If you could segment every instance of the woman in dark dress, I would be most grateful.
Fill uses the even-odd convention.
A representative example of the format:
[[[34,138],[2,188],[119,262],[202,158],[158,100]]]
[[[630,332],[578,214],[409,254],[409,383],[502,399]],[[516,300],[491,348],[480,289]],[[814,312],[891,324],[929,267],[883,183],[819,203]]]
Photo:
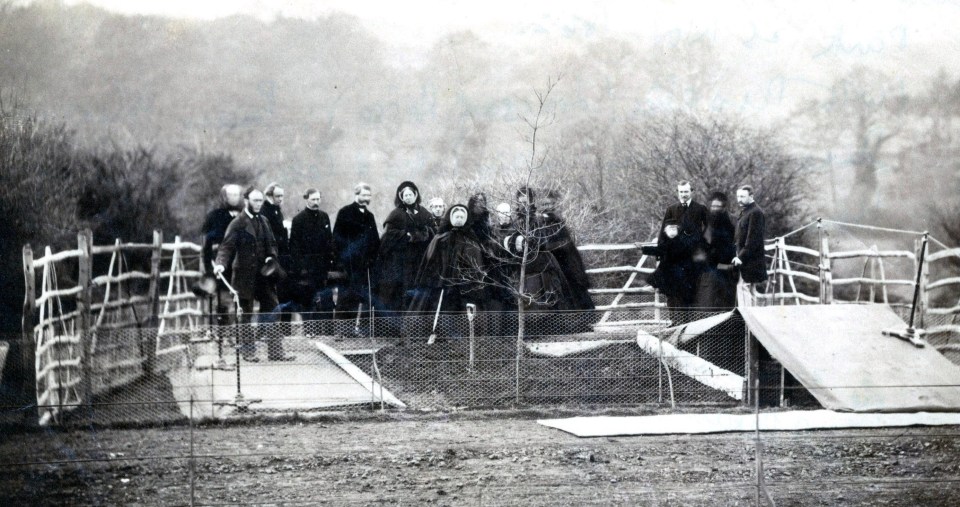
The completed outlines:
[[[590,283],[582,258],[576,246],[574,237],[567,227],[558,209],[559,194],[549,190],[542,201],[538,221],[537,235],[540,241],[540,248],[553,254],[567,279],[571,289],[573,300],[569,303],[573,309],[589,311],[594,310],[595,306],[589,293]]]
[[[406,181],[400,184],[395,195],[395,208],[386,219],[377,259],[377,295],[380,307],[389,315],[395,312],[404,310],[409,304],[409,291],[414,288],[418,268],[423,255],[433,236],[430,212],[420,205],[421,199],[419,190],[414,183]]]
[[[734,238],[735,234],[735,227],[727,211],[727,195],[721,192],[714,192],[710,197],[708,224],[704,232],[702,246],[694,255],[694,260],[699,266],[701,274],[696,295],[696,307],[708,310],[727,310],[735,307],[736,300],[737,270],[730,264],[736,253]]]
[[[409,310],[424,316],[440,312],[446,314],[466,312],[466,304],[473,304],[476,310],[483,310],[487,300],[486,291],[488,283],[481,246],[469,223],[470,214],[467,206],[456,204],[448,210],[440,233],[435,236],[426,251],[419,269],[414,293]],[[415,329],[408,327],[408,331],[419,334],[425,330],[424,325],[432,319],[421,319]],[[451,335],[449,328],[444,334]]]

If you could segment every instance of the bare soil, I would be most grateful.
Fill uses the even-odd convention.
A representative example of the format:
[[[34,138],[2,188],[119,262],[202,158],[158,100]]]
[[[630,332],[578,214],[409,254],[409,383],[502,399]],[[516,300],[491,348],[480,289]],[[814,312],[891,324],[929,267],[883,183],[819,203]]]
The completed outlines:
[[[753,433],[698,436],[620,437],[583,439],[536,424],[535,415],[553,417],[561,413],[487,411],[439,414],[369,414],[323,420],[282,422],[257,421],[239,425],[129,429],[98,429],[2,433],[0,445],[0,505],[191,505],[191,467],[193,504],[347,505],[753,505],[756,488],[756,445]],[[777,505],[960,505],[960,427],[762,433],[762,461],[766,486]]]

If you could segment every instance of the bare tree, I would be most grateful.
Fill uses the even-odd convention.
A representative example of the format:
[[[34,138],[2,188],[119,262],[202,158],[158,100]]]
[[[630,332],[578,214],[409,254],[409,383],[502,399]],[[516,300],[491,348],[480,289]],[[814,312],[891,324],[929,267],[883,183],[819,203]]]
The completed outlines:
[[[854,170],[853,188],[849,196],[853,204],[853,211],[866,210],[873,206],[879,185],[878,175],[887,147],[903,132],[903,118],[907,111],[906,97],[901,87],[884,73],[860,65],[833,81],[825,98],[806,102],[801,112],[813,121],[813,130],[824,133],[828,148],[843,148],[850,153],[849,162]]]

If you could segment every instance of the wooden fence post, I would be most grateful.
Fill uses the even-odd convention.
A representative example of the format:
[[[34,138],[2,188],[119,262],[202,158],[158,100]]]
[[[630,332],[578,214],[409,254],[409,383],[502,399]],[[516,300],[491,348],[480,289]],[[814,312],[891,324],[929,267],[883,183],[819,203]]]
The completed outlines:
[[[34,336],[34,315],[36,303],[35,270],[33,264],[34,257],[32,247],[28,244],[23,247],[24,278],[25,294],[23,311],[22,332],[20,347],[20,372],[22,381],[23,401],[31,400],[35,403],[37,399],[36,376],[36,344]],[[23,422],[29,426],[35,426],[39,424],[39,410],[23,410]]]
[[[820,260],[819,264],[820,290],[820,304],[832,304],[833,297],[832,278],[831,265],[829,247],[829,237],[827,232],[823,231],[820,241]],[[818,218],[818,228],[820,228],[819,220]]]
[[[81,381],[80,392],[83,398],[80,403],[92,404],[93,398],[93,355],[91,325],[91,286],[92,256],[91,252],[92,234],[91,230],[85,229],[78,233],[78,249],[81,253],[77,259],[78,263],[78,274],[77,283],[80,290],[77,295],[77,306],[79,325],[81,355]]]
[[[153,329],[158,328],[159,324],[160,310],[160,279],[162,255],[163,237],[162,231],[157,230],[153,230],[153,242],[151,258],[151,266],[149,290],[148,298],[149,302],[149,321],[148,326]],[[148,340],[152,335],[153,339],[153,343],[147,344],[143,344],[147,355],[143,366],[145,375],[153,372],[155,363],[157,345],[156,341],[157,339],[155,332],[148,335]]]
[[[915,252],[920,271],[919,284],[919,297],[917,303],[915,327],[923,329],[925,326],[925,315],[926,311],[929,306],[929,295],[927,289],[929,282],[929,261],[926,254],[923,250],[928,249],[927,233],[925,232],[923,238],[917,241]],[[923,258],[922,264],[919,264],[919,258]]]

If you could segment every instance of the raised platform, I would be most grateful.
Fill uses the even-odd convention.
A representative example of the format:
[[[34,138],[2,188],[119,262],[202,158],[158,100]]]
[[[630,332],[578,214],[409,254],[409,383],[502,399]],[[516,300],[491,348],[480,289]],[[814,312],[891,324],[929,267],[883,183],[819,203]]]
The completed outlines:
[[[919,348],[903,340],[883,335],[884,330],[907,327],[904,321],[885,305],[815,305],[748,307],[739,310],[753,336],[827,409],[860,412],[960,411],[960,368],[931,346]]]

